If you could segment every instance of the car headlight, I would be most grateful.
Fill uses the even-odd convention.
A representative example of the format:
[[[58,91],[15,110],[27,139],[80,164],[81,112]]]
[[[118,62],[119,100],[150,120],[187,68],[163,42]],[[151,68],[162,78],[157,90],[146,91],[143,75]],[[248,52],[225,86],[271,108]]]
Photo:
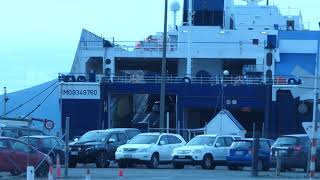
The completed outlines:
[[[196,149],[198,150],[195,150],[191,153],[195,154],[199,154],[202,153],[202,150],[200,149]]]
[[[117,151],[115,152],[123,152],[123,149],[121,148],[117,148]]]
[[[138,152],[147,152],[151,149],[149,148],[141,148],[143,149],[139,149]]]
[[[173,149],[172,154],[176,154],[177,153],[177,149]]]

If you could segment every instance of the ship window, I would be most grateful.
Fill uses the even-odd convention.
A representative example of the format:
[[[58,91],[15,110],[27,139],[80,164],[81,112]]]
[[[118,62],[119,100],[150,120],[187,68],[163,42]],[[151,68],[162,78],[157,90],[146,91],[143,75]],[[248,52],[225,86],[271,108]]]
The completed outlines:
[[[106,59],[105,62],[107,64],[111,64],[111,60],[110,59]]]
[[[108,75],[112,74],[111,73],[111,69],[110,68],[106,68],[105,70],[105,74]]]
[[[198,26],[218,26],[223,27],[224,9],[224,0],[209,0],[211,1],[205,0],[201,0],[203,1],[193,1],[193,8],[194,12],[193,25]],[[183,22],[188,22],[188,0],[185,0],[184,3]]]
[[[287,30],[294,30],[295,25],[294,20],[287,20]]]
[[[272,71],[271,70],[267,70],[266,73],[266,79],[268,84],[271,84],[272,82]]]
[[[267,61],[267,66],[271,66],[273,62],[272,63],[273,57],[272,53],[268,52],[270,53],[267,53],[266,57]]]
[[[98,74],[102,74],[103,72],[103,58],[101,57],[90,57],[86,63],[86,73],[88,73],[92,72]]]
[[[259,43],[259,39],[253,39],[252,43],[255,45],[258,45]]]
[[[266,73],[267,78],[272,78],[272,71],[271,70],[267,70]]]

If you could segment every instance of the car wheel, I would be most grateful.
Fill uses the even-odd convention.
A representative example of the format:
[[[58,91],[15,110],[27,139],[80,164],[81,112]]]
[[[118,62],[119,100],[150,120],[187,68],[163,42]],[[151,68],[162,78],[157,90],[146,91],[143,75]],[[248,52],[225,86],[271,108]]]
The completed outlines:
[[[48,175],[49,169],[49,165],[46,163],[42,163],[35,172],[36,176],[39,177],[44,177]]]
[[[260,160],[258,160],[257,166],[257,170],[260,171],[262,171],[263,167],[262,161]]]
[[[75,168],[77,164],[78,163],[74,160],[70,160],[72,161],[69,161],[68,166],[70,168]]]
[[[184,168],[184,164],[178,163],[173,163],[173,168],[176,169],[183,169]]]
[[[155,153],[152,155],[150,162],[147,164],[148,169],[149,168],[150,168],[154,169],[158,167],[159,163],[159,155]]]
[[[20,171],[16,169],[11,171],[10,170],[10,174],[13,176],[17,176],[21,174],[21,171]]]
[[[122,159],[120,160],[118,160],[118,167],[121,168],[127,168],[128,166],[128,162],[126,160]]]
[[[97,155],[96,163],[96,167],[99,168],[108,168],[110,164],[110,161],[106,159],[105,154],[103,153],[99,153],[98,157]]]
[[[263,171],[269,171],[270,167],[268,164],[263,163],[262,168]]]
[[[242,171],[244,167],[242,166],[235,166],[235,170],[240,171]]]
[[[229,170],[236,170],[236,169],[234,165],[229,165],[227,166]]]
[[[207,155],[204,156],[202,163],[202,168],[205,169],[213,169],[215,168],[214,161],[212,157],[212,156],[207,154]]]
[[[132,163],[128,162],[130,163],[127,163],[127,167],[130,168],[135,168],[136,166],[136,164]]]

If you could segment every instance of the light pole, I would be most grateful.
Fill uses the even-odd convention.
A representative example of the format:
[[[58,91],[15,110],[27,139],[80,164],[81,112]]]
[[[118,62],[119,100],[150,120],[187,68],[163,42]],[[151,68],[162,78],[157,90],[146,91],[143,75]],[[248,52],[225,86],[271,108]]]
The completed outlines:
[[[168,4],[168,0],[165,0],[165,6],[164,19],[164,23],[163,42],[163,49],[162,60],[161,77],[161,81],[160,100],[160,130],[163,131],[165,127],[164,123],[165,121],[164,117],[165,115],[165,87],[166,69],[166,58],[167,40],[167,14]]]
[[[3,108],[3,116],[1,117],[5,117],[7,112],[7,102],[9,99],[7,96],[7,91],[6,87],[2,88],[4,89],[4,95],[3,96],[4,100],[2,101],[4,101]]]
[[[319,95],[318,89],[318,85],[319,67],[319,51],[320,45],[319,40],[320,42],[320,37],[318,37],[317,52],[317,54],[315,66],[314,87],[314,91],[313,108],[312,130],[311,149],[311,153],[310,174],[310,178],[314,178],[315,174],[315,162],[316,158],[317,142],[317,112],[318,108],[317,104]],[[319,26],[320,28],[320,24],[319,22]]]
[[[187,71],[187,77],[191,78],[192,74],[192,63],[191,52],[192,36],[192,21],[193,11],[192,13],[193,5],[193,0],[189,0],[188,3],[188,35],[187,52],[188,50],[187,55],[187,68],[186,73]]]

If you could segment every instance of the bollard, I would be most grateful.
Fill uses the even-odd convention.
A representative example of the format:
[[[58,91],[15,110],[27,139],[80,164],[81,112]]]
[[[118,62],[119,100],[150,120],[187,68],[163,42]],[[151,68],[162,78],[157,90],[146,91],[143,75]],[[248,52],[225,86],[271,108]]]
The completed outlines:
[[[90,169],[88,167],[87,169],[85,177],[85,180],[91,180],[91,178]]]
[[[27,166],[27,180],[34,180],[34,167],[32,166]]]
[[[251,173],[252,177],[258,177],[258,166],[259,158],[258,160],[259,152],[260,145],[259,140],[260,142],[259,137],[260,134],[256,132],[255,133],[255,128],[254,126],[254,131],[253,140],[252,145],[253,143],[252,156],[252,169]]]
[[[124,175],[123,170],[121,169],[119,169],[118,176],[119,177],[125,176]]]
[[[59,154],[57,154],[56,161],[56,177],[61,177],[62,175],[61,174],[61,170],[60,161]]]
[[[281,157],[279,151],[279,149],[276,149],[275,155],[276,157],[276,176],[280,176],[281,168]]]
[[[50,165],[48,175],[48,180],[54,180],[53,175],[53,170],[52,165]]]

